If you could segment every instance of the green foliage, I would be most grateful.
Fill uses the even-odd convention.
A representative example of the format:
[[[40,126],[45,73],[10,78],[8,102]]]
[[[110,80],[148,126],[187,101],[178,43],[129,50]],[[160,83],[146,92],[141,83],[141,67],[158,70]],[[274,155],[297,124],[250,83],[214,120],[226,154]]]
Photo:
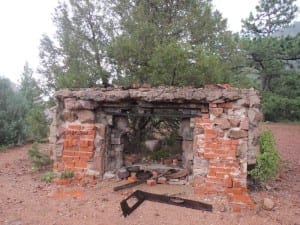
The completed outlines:
[[[0,152],[5,152],[6,151],[8,147],[4,145],[0,145]]]
[[[26,108],[26,115],[25,119],[26,125],[26,134],[27,138],[36,141],[40,141],[47,136],[48,128],[44,112],[45,107],[42,98],[42,92],[40,87],[37,81],[33,76],[33,71],[29,66],[27,62],[24,67],[24,70],[21,77],[20,94],[25,98]]]
[[[231,82],[229,76],[234,72],[238,73],[236,65],[239,59],[243,57],[237,50],[237,43],[234,39],[232,34],[226,30],[226,22],[218,11],[213,11],[212,6],[210,1],[172,1],[132,1],[115,1],[114,13],[120,18],[117,28],[122,30],[121,35],[117,36],[110,44],[108,50],[108,55],[116,76],[115,83],[124,85],[128,85],[134,82],[141,83],[150,83],[154,85],[188,85],[201,86],[207,83],[216,83]]]
[[[273,135],[271,131],[265,131],[260,135],[259,142],[260,148],[260,152],[257,157],[257,163],[254,169],[249,172],[249,173],[253,179],[257,181],[260,185],[264,185],[278,174],[278,169],[280,157],[278,152],[275,146],[275,140]]]
[[[48,93],[61,88],[68,88],[89,87],[96,86],[100,83],[107,85],[110,74],[103,68],[105,48],[107,41],[106,29],[103,16],[102,2],[94,0],[68,0],[70,1],[60,3],[55,10],[53,21],[57,28],[55,40],[45,35],[41,40],[40,55],[41,62],[39,72],[45,77],[45,89]]]
[[[263,111],[265,116],[265,120],[268,121],[283,121],[287,120],[294,121],[299,121],[300,119],[300,96],[299,96],[295,98],[289,98],[284,96],[273,94],[265,94],[264,96],[263,107]]]
[[[49,156],[43,153],[38,150],[38,144],[36,141],[34,144],[33,142],[31,149],[28,150],[28,154],[31,160],[32,168],[33,171],[38,171],[46,168],[46,167],[51,165],[53,161],[51,159]]]
[[[33,104],[26,116],[26,121],[28,125],[28,134],[30,137],[31,138],[36,141],[41,141],[48,136],[48,128],[47,123],[44,112],[44,107],[40,104]]]
[[[26,126],[25,119],[27,111],[26,101],[22,95],[15,90],[12,83],[7,79],[0,77],[0,145],[20,144],[24,142],[26,138]]]
[[[57,175],[53,172],[46,172],[46,173],[42,175],[41,180],[47,183],[51,183],[52,181],[56,176]]]
[[[65,179],[66,178],[73,178],[74,176],[74,172],[69,170],[70,171],[65,171],[61,174],[61,178]]]
[[[167,149],[159,149],[161,150],[157,150],[150,153],[150,157],[155,160],[158,160],[168,158],[170,155],[170,151]]]
[[[243,23],[243,32],[249,35],[256,36],[269,36],[277,31],[290,24],[290,22],[295,18],[298,9],[296,5],[296,0],[260,0],[258,5],[256,7],[256,13],[254,14],[251,12],[248,18],[242,21]]]

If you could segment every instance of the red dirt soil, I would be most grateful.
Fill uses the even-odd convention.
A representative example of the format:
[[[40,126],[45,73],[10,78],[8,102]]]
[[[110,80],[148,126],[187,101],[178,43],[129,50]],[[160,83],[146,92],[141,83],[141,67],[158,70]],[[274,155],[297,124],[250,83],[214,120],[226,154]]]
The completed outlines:
[[[191,186],[167,185],[158,185],[151,187],[143,185],[122,192],[113,192],[112,187],[125,183],[114,180],[103,181],[92,187],[84,187],[75,185],[69,186],[59,186],[53,183],[48,185],[40,180],[42,173],[32,173],[27,151],[30,145],[11,149],[0,153],[0,225],[105,225],[148,225],[152,224],[169,225],[215,224],[230,225],[234,224],[247,225],[255,224],[282,225],[300,225],[300,125],[274,124],[262,124],[262,129],[271,129],[276,137],[277,146],[284,161],[279,177],[269,184],[268,190],[253,192],[249,193],[256,204],[256,210],[249,210],[238,213],[233,213],[227,210],[227,203],[226,198],[215,196],[194,197]],[[174,194],[179,197],[188,198],[212,204],[214,208],[213,212],[205,212],[152,202],[145,202],[128,217],[124,219],[119,205],[120,201],[137,189],[162,194]],[[261,202],[266,196],[275,202],[275,208],[271,211],[262,210]]]

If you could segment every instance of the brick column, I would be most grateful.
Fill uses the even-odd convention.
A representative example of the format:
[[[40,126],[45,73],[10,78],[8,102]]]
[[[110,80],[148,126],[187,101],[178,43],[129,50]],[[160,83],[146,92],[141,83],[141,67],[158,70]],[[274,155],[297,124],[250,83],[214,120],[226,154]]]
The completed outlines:
[[[88,162],[93,158],[94,152],[94,148],[95,150],[94,144],[96,133],[96,128],[94,124],[82,124],[84,125],[76,124],[70,124],[67,129],[64,141],[62,155],[61,162],[54,165],[54,169],[70,170],[78,172],[83,172],[86,170]]]

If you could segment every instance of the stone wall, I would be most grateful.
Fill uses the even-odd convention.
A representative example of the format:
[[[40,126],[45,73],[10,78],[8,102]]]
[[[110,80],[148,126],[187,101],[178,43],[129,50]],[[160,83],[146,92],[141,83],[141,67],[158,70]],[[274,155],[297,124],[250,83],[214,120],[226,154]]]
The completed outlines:
[[[257,92],[253,89],[239,89],[221,85],[217,85],[204,88],[176,87],[165,87],[130,89],[118,88],[111,88],[64,90],[58,91],[55,96],[57,101],[56,116],[53,122],[50,139],[56,171],[69,169],[86,174],[93,174],[101,177],[105,171],[121,168],[123,161],[122,153],[124,146],[122,137],[128,130],[128,120],[123,114],[133,107],[137,107],[139,113],[149,115],[149,113],[158,112],[163,109],[170,109],[178,111],[183,116],[179,133],[183,138],[182,148],[184,161],[192,163],[195,190],[197,194],[218,193],[226,193],[231,200],[233,207],[244,205],[251,206],[251,202],[247,197],[247,166],[255,163],[258,150],[258,124],[262,117],[260,110],[260,99]]]

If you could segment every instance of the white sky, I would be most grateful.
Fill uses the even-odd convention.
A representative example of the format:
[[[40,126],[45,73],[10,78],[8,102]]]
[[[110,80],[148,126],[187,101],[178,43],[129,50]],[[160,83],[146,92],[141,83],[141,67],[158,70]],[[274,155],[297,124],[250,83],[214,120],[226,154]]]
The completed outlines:
[[[0,0],[0,76],[5,76],[9,78],[14,82],[18,83],[26,61],[28,62],[30,67],[36,70],[39,60],[39,50],[38,50],[41,37],[43,33],[52,34],[54,33],[55,29],[52,23],[52,14],[56,5],[57,5],[58,0]],[[238,32],[241,28],[241,19],[248,17],[250,11],[254,11],[254,7],[258,4],[258,0],[214,0],[214,5],[223,15],[223,17],[228,19],[228,25],[229,29]],[[300,0],[297,0],[297,4],[300,9]]]

